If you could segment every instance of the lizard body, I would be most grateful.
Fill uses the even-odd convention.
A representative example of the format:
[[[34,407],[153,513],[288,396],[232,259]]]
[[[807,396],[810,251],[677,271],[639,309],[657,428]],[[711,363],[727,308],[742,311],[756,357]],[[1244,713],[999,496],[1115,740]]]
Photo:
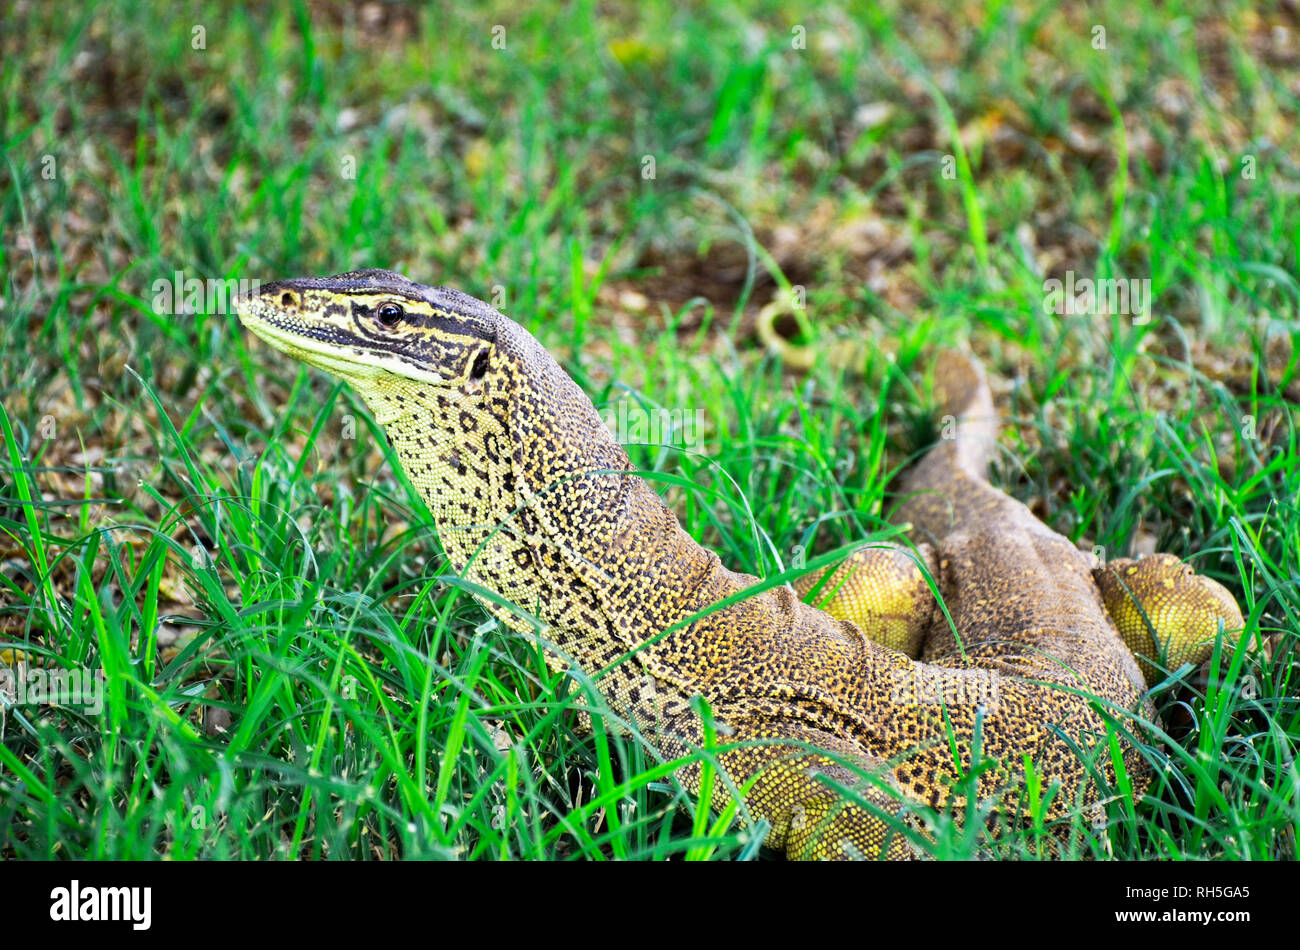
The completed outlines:
[[[981,799],[1017,787],[1028,755],[1044,785],[1060,783],[1049,818],[1091,802],[1097,794],[1075,747],[1105,742],[1106,724],[1098,706],[1120,715],[1138,706],[1143,690],[1139,670],[1117,634],[1085,556],[982,478],[993,433],[992,402],[977,366],[953,361],[945,407],[961,419],[959,439],[940,445],[911,473],[899,517],[915,525],[918,553],[859,551],[828,607],[840,618],[804,603],[789,586],[774,587],[699,617],[707,608],[759,582],[730,570],[686,533],[654,490],[637,475],[588,398],[528,332],[485,304],[452,290],[420,286],[391,271],[363,272],[269,284],[237,306],[243,323],[272,346],[348,380],[366,400],[431,513],[454,569],[540,620],[552,669],[606,670],[600,690],[668,758],[682,755],[704,739],[691,697],[702,695],[731,740],[718,761],[746,790],[747,812],[770,823],[766,843],[794,857],[914,857],[912,803],[945,804],[979,734],[983,753],[1003,762],[977,779]],[[484,607],[516,632],[535,629],[519,613],[484,598]],[[924,563],[953,616],[955,637],[916,563]],[[702,769],[692,764],[679,772],[688,789],[698,792]],[[871,639],[886,630],[902,636],[904,652]],[[1144,767],[1130,747],[1124,763],[1139,785]],[[858,790],[850,802],[821,778]],[[1113,771],[1104,750],[1097,767]]]

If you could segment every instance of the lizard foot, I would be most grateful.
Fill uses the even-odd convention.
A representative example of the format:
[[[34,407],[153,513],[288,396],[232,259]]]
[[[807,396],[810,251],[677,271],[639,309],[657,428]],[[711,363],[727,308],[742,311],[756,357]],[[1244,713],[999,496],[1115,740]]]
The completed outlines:
[[[1131,652],[1136,656],[1148,685],[1154,686],[1164,678],[1161,670],[1175,670],[1186,662],[1198,667],[1210,658],[1221,619],[1223,625],[1225,650],[1234,646],[1245,622],[1236,601],[1222,584],[1195,571],[1172,554],[1156,554],[1137,559],[1118,559],[1092,572],[1107,610]]]
[[[859,548],[847,557],[824,582],[819,584],[830,569],[812,572],[796,580],[793,585],[799,597],[838,619],[855,622],[870,639],[916,659],[919,655],[923,638],[934,609],[935,599],[917,560],[924,561],[930,574],[934,577],[934,556],[931,546],[922,543],[915,550],[889,545]]]

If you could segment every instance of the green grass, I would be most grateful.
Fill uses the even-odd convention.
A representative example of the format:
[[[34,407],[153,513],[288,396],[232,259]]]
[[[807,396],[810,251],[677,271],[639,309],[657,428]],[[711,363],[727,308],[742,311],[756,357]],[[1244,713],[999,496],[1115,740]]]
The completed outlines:
[[[102,716],[54,706],[7,706],[0,715],[0,855],[7,857],[749,858],[760,854],[756,835],[685,794],[651,748],[598,715],[596,735],[582,735],[574,697],[602,706],[591,680],[549,672],[534,639],[504,633],[448,567],[423,508],[350,391],[250,341],[229,313],[155,313],[153,282],[173,275],[269,279],[385,265],[489,299],[540,337],[601,408],[624,396],[703,415],[701,446],[629,446],[689,531],[734,567],[772,580],[818,554],[884,533],[890,477],[933,437],[925,378],[935,348],[968,340],[1003,379],[1004,449],[993,476],[1065,536],[1114,558],[1153,545],[1226,582],[1249,615],[1246,642],[1221,677],[1188,701],[1181,670],[1155,696],[1162,714],[1141,743],[1157,778],[1135,805],[1106,788],[1106,815],[1077,814],[1068,853],[1093,857],[1295,858],[1300,724],[1293,656],[1300,615],[1300,464],[1297,442],[1300,174],[1294,163],[1300,69],[1275,42],[1275,14],[1192,3],[1154,12],[1128,4],[997,3],[982,19],[820,6],[797,21],[778,3],[680,10],[669,4],[482,9],[385,7],[381,23],[343,2],[250,13],[215,4],[181,23],[170,5],[126,1],[68,13],[39,3],[15,7],[0,41],[0,432],[0,650],[20,649],[34,666],[104,669],[110,695]],[[805,378],[783,373],[752,338],[753,312],[789,284],[805,288],[816,341],[867,340],[854,373],[821,365]],[[1151,279],[1153,320],[1045,313],[1043,278],[1076,274]],[[1040,855],[1048,829],[985,828],[972,815],[927,815],[940,857]],[[1048,791],[1029,784],[1026,808],[1037,815]]]

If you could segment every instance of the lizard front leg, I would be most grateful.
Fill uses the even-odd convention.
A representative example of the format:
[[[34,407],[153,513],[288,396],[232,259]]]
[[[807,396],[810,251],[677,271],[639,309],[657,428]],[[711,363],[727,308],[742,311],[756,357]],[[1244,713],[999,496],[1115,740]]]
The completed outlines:
[[[936,577],[936,557],[930,544],[920,544],[915,549],[893,545],[874,545],[857,549],[818,586],[830,568],[812,572],[796,580],[793,585],[800,598],[838,619],[854,622],[872,640],[914,658],[918,656],[936,604],[927,576]]]

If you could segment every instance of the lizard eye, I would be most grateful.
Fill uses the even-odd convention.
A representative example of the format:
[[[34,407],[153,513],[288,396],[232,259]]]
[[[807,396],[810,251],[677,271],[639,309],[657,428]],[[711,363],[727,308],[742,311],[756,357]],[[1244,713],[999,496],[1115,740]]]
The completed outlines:
[[[404,316],[404,311],[402,307],[396,304],[391,303],[387,303],[379,306],[376,312],[378,322],[384,327],[390,329],[396,327],[402,320]]]

